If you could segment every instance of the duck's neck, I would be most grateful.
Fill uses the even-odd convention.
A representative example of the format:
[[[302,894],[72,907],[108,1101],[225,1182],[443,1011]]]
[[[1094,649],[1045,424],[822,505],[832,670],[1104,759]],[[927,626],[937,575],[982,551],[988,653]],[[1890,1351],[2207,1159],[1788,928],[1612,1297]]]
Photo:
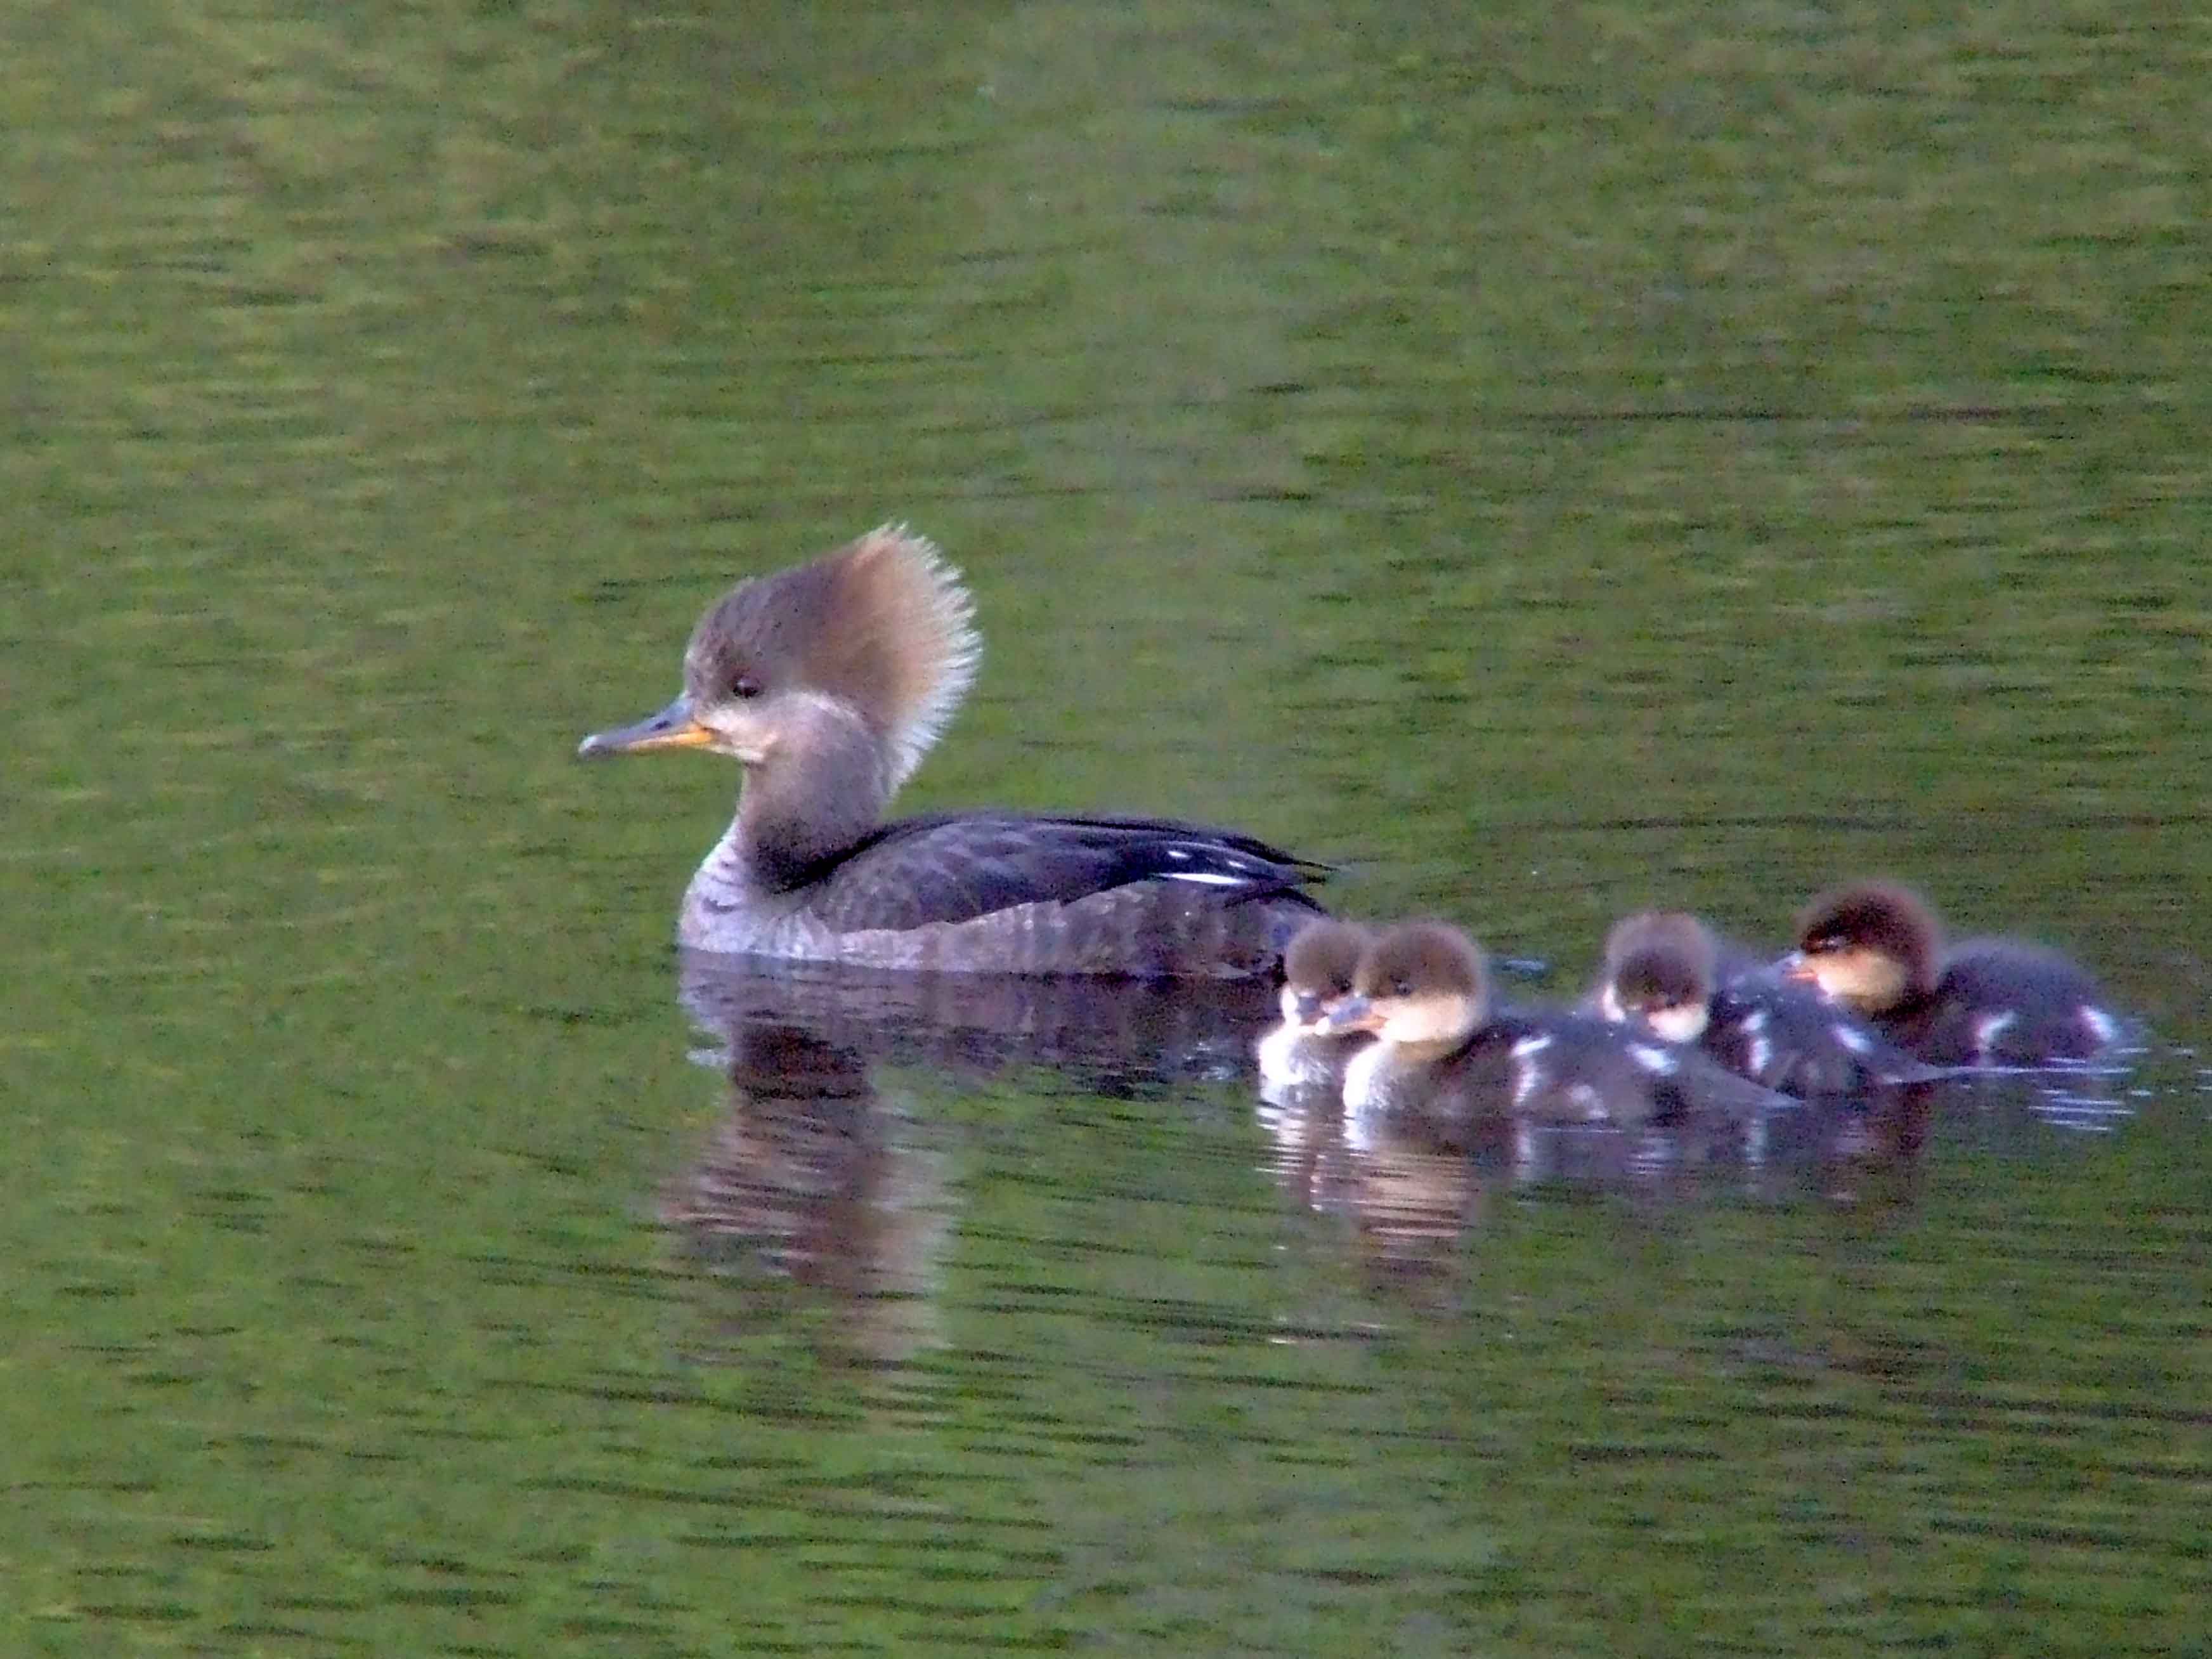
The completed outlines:
[[[782,731],[779,745],[763,763],[747,767],[733,822],[723,842],[748,885],[778,893],[805,884],[879,823],[894,787],[890,760],[880,738],[846,708],[826,702],[808,707]]]

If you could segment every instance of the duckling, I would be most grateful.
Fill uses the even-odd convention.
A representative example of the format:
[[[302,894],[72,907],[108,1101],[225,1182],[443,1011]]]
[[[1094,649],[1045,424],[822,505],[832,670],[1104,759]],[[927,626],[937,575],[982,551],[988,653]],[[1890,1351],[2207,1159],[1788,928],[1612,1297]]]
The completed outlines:
[[[1322,1019],[1324,1031],[1370,1030],[1376,1041],[1346,1063],[1343,1097],[1348,1112],[1416,1115],[1461,1122],[1500,1114],[1534,1122],[1607,1124],[1632,1128],[1715,1113],[1749,1119],[1785,1098],[1723,1071],[1696,1051],[1644,1037],[1595,1016],[1559,1010],[1503,1011],[1493,1008],[1483,953],[1472,939],[1449,923],[1419,921],[1399,925],[1377,937],[1361,956],[1352,996]]]
[[[1352,992],[1353,975],[1370,934],[1358,924],[1324,917],[1310,922],[1292,937],[1284,956],[1285,981],[1279,991],[1280,1021],[1257,1041],[1255,1048],[1263,1097],[1296,1088],[1337,1082],[1349,1056],[1367,1041],[1365,1033],[1328,1033],[1321,1029],[1322,1018]]]
[[[738,760],[744,772],[732,823],[691,879],[678,918],[679,943],[703,951],[945,971],[1232,978],[1273,972],[1290,935],[1323,911],[1305,890],[1326,868],[1247,836],[1167,818],[979,811],[883,820],[887,804],[930,750],[971,684],[981,652],[969,592],[929,540],[891,524],[806,564],[741,582],[702,617],[684,656],[684,690],[667,708],[636,724],[587,736],[579,748],[586,757],[698,747]]]
[[[1926,1062],[1953,1066],[2038,1066],[2058,1060],[2091,1058],[2118,1042],[2124,1028],[2089,975],[2060,953],[2039,945],[1994,939],[1971,939],[1946,950],[1942,927],[1926,900],[1894,882],[1870,879],[1842,886],[1814,898],[1797,917],[1797,947],[1778,964],[1786,975],[1815,985],[1828,997],[1867,1018],[1899,1046]]]
[[[1897,1048],[1873,1027],[1805,985],[1752,966],[1747,952],[1724,949],[1701,920],[1685,912],[1644,912],[1621,920],[1607,936],[1604,969],[1590,1001],[1610,1021],[1638,1023],[1668,1042],[1697,1045],[1718,1065],[1740,1077],[1794,1097],[1850,1097],[1933,1080],[1942,1073]]]

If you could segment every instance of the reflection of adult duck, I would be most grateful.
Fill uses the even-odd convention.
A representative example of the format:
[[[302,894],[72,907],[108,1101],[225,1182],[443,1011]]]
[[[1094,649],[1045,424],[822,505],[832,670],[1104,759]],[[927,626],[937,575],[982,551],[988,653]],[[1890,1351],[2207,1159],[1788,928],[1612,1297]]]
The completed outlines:
[[[680,942],[702,951],[959,971],[1218,976],[1272,972],[1289,935],[1320,910],[1300,890],[1319,867],[1247,836],[1167,819],[974,812],[881,820],[893,793],[919,764],[969,688],[980,651],[968,592],[927,540],[888,526],[809,564],[743,582],[703,615],[685,652],[682,695],[648,720],[585,738],[584,755],[701,746],[739,760],[745,772],[733,823],[691,880],[678,917]]]
[[[1905,1049],[1936,1064],[2028,1065],[2093,1056],[2118,1041],[2123,1028],[2090,975],[2063,956],[2043,946],[1994,939],[1971,939],[1946,950],[1941,925],[1924,899],[1889,881],[1864,881],[1839,888],[1813,899],[1798,918],[1796,949],[1781,963],[1785,973],[1818,986],[1826,995],[1866,1016]]]
[[[1594,1016],[1553,1010],[1494,1011],[1482,952],[1463,933],[1443,923],[1411,922],[1392,928],[1370,944],[1356,970],[1353,994],[1322,1022],[1328,1030],[1370,1030],[1376,1041],[1346,1064],[1344,1093],[1346,1109],[1462,1121],[1505,1114],[1526,1121],[1638,1126],[1716,1114],[1748,1119],[1784,1097],[1723,1071],[1696,1051],[1652,1039]]]
[[[714,1328],[738,1335],[786,1316],[791,1304],[771,1285],[787,1280],[827,1295],[836,1343],[876,1359],[903,1358],[939,1338],[937,1311],[945,1253],[956,1204],[933,1132],[889,1103],[873,1085],[866,1060],[801,1026],[762,1020],[733,1030],[726,1061],[729,1099],[717,1123],[663,1189],[659,1214],[694,1264],[708,1271],[689,1282],[711,1316],[698,1339],[711,1348]]]
[[[1699,918],[1680,912],[1646,912],[1621,920],[1608,934],[1604,967],[1591,1003],[1610,1020],[1636,1023],[1668,1042],[1696,1044],[1718,1064],[1739,1076],[1794,1096],[1856,1096],[1933,1079],[1939,1073],[1901,1050],[1852,1012],[1825,999],[1812,988],[1753,967],[1741,951],[1725,951]]]
[[[1200,1081],[1223,1082],[1249,1075],[1255,1034],[1267,1024],[1277,989],[1263,979],[1182,979],[908,972],[685,951],[680,954],[679,996],[688,1013],[725,1058],[742,1052],[750,1030],[759,1026],[795,1025],[873,1064],[921,1066],[941,1077],[971,1082],[1045,1067],[1091,1091],[1118,1095]]]

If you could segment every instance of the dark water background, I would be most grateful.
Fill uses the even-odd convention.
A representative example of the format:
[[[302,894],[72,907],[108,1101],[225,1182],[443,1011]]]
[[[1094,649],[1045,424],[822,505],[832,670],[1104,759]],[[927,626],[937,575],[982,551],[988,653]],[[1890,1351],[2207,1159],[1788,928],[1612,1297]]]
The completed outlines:
[[[0,704],[6,711],[0,1441],[0,1650],[27,1654],[1190,1652],[2204,1652],[2212,1526],[2212,1279],[2205,1041],[2212,295],[2212,33],[2187,9],[2140,7],[968,5],[884,11],[595,3],[289,7],[20,5],[0,21]],[[939,538],[972,578],[989,650],[979,692],[905,803],[1100,805],[1219,818],[1345,864],[1347,908],[1442,910],[1577,979],[1615,913],[1663,901],[1771,940],[1808,889],[1859,869],[1911,876],[1965,927],[2019,926],[2094,962],[2155,1040],[2071,1121],[2000,1090],[1939,1113],[1915,1168],[1774,1190],[1514,1192],[1418,1159],[1367,1170],[1369,1203],[1324,1201],[1203,1043],[1166,1068],[1001,1069],[920,1046],[864,1070],[775,1030],[726,1058],[679,1003],[670,918],[734,782],[700,761],[575,768],[575,736],[665,699],[692,617],[726,583],[898,516]],[[731,1071],[770,1061],[826,1110],[732,1112]]]

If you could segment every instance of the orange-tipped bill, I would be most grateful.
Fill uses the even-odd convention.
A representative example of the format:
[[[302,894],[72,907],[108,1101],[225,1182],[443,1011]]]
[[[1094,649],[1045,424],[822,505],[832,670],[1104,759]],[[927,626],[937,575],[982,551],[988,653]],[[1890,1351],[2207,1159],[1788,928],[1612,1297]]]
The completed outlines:
[[[647,751],[654,750],[705,746],[714,741],[714,733],[695,718],[689,696],[680,696],[664,708],[636,723],[588,735],[581,741],[577,752],[580,757]]]

